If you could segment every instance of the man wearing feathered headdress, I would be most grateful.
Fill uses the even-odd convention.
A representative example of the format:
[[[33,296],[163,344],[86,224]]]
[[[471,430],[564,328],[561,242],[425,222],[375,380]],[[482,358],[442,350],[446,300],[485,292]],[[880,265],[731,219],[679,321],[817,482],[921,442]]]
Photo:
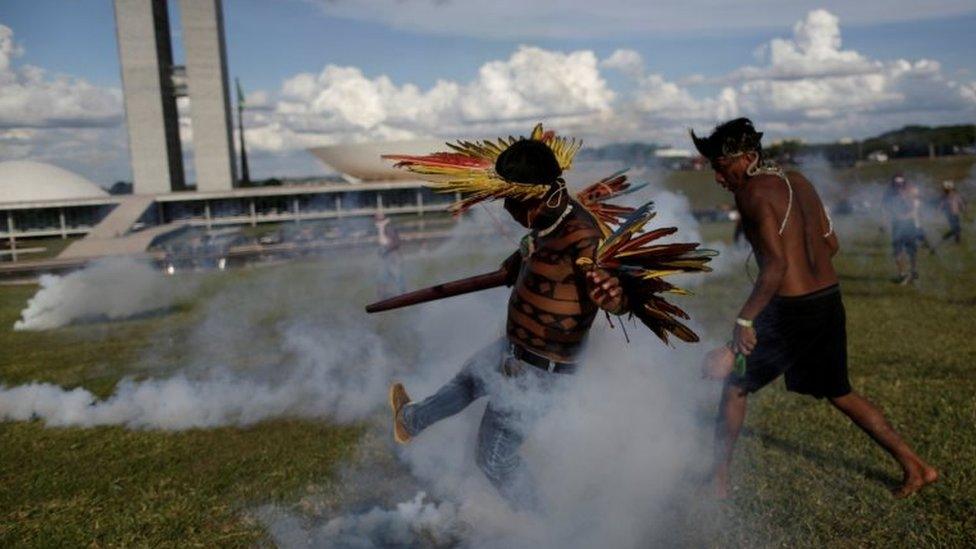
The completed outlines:
[[[654,293],[678,290],[660,278],[668,274],[701,270],[711,256],[694,251],[698,244],[667,244],[644,248],[645,243],[675,231],[671,228],[636,236],[652,214],[649,205],[639,210],[602,203],[602,199],[628,189],[624,175],[617,173],[593,185],[574,198],[567,190],[561,173],[570,166],[579,142],[559,138],[537,126],[530,138],[451,144],[453,151],[423,156],[388,156],[401,166],[430,178],[435,189],[464,196],[454,209],[459,212],[482,200],[503,199],[505,209],[519,223],[530,230],[519,250],[504,261],[501,272],[507,285],[514,286],[509,299],[505,336],[474,355],[455,377],[428,398],[413,403],[402,385],[396,382],[390,389],[395,441],[405,443],[436,422],[457,413],[482,396],[490,398],[478,432],[477,464],[504,497],[517,506],[534,507],[532,488],[518,453],[527,423],[541,410],[533,392],[545,393],[577,369],[576,358],[599,309],[611,314],[633,313],[665,340],[668,334],[693,342],[696,336],[673,317],[685,314]],[[610,223],[621,225],[611,232]]]
[[[733,448],[745,416],[747,394],[758,390],[783,374],[789,391],[826,398],[896,459],[904,473],[903,483],[893,492],[898,497],[908,496],[937,479],[938,473],[914,453],[874,405],[851,389],[848,379],[845,316],[838,280],[831,261],[839,247],[832,223],[814,187],[799,171],[786,172],[762,156],[761,137],[749,119],[741,118],[719,125],[707,139],[690,134],[698,151],[711,163],[717,183],[732,192],[742,217],[744,232],[754,251],[761,273],[732,327],[732,339],[726,348],[711,352],[711,366],[725,364],[727,369],[716,368],[716,378],[728,374],[735,353],[745,358],[744,368],[727,376],[721,403],[716,434],[715,482],[719,497],[727,494]]]

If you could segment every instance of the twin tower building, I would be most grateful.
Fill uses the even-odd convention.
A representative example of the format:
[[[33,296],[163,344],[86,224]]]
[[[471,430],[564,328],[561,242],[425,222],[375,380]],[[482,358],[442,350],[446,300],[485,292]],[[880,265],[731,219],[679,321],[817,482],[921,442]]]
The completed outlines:
[[[189,98],[196,186],[198,191],[224,191],[232,189],[238,183],[233,141],[221,0],[179,0],[185,66],[174,65],[167,0],[114,0],[118,46],[121,65],[125,109],[135,194],[163,194],[186,189],[176,98],[185,96]]]

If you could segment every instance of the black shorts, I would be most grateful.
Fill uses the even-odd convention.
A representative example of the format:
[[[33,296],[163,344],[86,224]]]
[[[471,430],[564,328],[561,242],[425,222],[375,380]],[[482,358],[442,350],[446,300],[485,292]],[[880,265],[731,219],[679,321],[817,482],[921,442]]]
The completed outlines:
[[[749,392],[754,392],[776,379],[780,374],[784,374],[787,390],[822,398],[840,397],[851,391],[848,374],[845,312],[838,284],[803,296],[789,297],[775,297],[757,317],[754,324],[757,335],[757,345],[746,361],[746,373],[741,376],[732,375],[729,382]]]

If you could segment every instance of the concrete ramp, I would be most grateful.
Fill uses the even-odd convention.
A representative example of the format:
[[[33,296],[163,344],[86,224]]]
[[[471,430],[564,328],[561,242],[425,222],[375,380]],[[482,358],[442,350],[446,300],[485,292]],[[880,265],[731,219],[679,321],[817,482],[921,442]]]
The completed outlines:
[[[91,238],[87,237],[72,244],[58,255],[58,259],[77,259],[84,258],[91,259],[99,257],[125,255],[143,255],[157,239],[188,228],[188,224],[180,223],[174,223],[165,225],[149,228],[117,238]]]
[[[99,239],[114,238],[124,236],[154,202],[154,197],[133,195],[125,198],[95,227],[86,235],[85,239]]]
[[[144,254],[156,239],[185,228],[185,224],[169,224],[132,232],[131,228],[154,203],[154,198],[145,196],[128,196],[82,239],[71,244],[57,257],[61,259],[95,258],[104,256]]]

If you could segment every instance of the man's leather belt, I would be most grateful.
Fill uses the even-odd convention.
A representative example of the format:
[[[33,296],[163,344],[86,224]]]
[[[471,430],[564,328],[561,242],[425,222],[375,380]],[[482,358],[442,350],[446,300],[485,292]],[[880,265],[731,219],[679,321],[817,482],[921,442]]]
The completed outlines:
[[[577,368],[577,364],[573,363],[566,363],[553,361],[530,350],[518,344],[512,343],[511,350],[513,357],[521,361],[551,373],[570,374],[575,372]]]

